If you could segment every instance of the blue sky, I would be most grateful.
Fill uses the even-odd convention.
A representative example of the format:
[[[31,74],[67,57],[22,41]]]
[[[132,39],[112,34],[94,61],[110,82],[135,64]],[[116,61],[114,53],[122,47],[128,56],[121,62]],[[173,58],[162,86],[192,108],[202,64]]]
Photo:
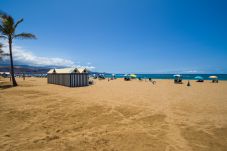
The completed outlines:
[[[212,72],[223,73],[227,73],[227,1],[223,0],[47,0],[0,0],[0,10],[6,12],[11,15],[16,19],[24,18],[24,22],[18,27],[18,32],[25,31],[34,33],[38,38],[37,40],[18,40],[14,43],[17,54],[16,59],[26,57],[26,55],[21,57],[20,52],[28,53],[27,57],[33,57],[33,60],[28,58],[26,64],[36,64],[34,60],[47,61],[50,57],[50,63],[61,61],[69,66],[73,64],[85,66],[93,66],[95,71],[115,72],[120,73],[134,72],[137,73],[174,73],[178,72],[193,73],[208,73]]]

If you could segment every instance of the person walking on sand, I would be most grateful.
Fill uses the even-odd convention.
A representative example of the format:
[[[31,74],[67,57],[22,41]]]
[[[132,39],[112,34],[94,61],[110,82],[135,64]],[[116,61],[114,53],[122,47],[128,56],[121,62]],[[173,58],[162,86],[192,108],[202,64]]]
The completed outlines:
[[[189,79],[187,85],[188,87],[191,86]]]
[[[24,73],[22,74],[23,80],[25,80],[25,74]]]

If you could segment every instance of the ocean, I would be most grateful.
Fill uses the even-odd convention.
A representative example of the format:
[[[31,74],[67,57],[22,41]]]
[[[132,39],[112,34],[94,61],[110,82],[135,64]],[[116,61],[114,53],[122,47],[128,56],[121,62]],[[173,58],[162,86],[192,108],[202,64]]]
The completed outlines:
[[[197,76],[201,76],[205,79],[203,80],[212,80],[208,77],[211,76],[217,76],[219,80],[227,80],[227,74],[181,74],[183,78],[183,79],[188,80],[195,80],[195,77]],[[150,78],[153,79],[174,79],[173,75],[175,74],[136,74],[137,76],[137,78],[141,78],[146,79]],[[124,78],[124,75],[126,74],[115,74],[115,77],[118,78]],[[112,76],[112,74],[105,74],[103,75],[107,78],[111,78]]]

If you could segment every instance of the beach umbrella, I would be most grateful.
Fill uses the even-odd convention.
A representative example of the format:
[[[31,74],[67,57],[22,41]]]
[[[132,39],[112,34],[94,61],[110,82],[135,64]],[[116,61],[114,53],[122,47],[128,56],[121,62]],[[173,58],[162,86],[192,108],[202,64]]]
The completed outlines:
[[[177,74],[172,76],[176,77],[181,77],[181,75]]]
[[[134,74],[130,74],[131,79],[132,78],[136,78],[137,76]]]
[[[195,79],[199,80],[203,80],[204,78],[201,76],[196,76]]]
[[[215,76],[209,76],[209,78],[213,79],[217,79],[219,77]]]

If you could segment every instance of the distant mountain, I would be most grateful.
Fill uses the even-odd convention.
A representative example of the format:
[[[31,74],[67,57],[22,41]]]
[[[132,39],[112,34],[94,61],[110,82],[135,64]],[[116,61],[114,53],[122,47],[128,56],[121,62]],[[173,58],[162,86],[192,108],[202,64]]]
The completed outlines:
[[[15,73],[24,73],[43,74],[47,73],[51,68],[49,67],[37,67],[25,65],[15,65],[14,67]],[[0,65],[0,72],[9,72],[10,70],[10,65],[5,64],[1,64],[3,65]]]
[[[35,66],[23,65],[15,65],[14,67],[15,73],[24,73],[39,74],[46,74],[50,69],[57,68],[63,68],[65,67],[55,66],[51,66],[39,67]],[[0,64],[0,72],[10,72],[10,65],[8,64]],[[99,72],[91,72],[91,74],[99,74]]]

